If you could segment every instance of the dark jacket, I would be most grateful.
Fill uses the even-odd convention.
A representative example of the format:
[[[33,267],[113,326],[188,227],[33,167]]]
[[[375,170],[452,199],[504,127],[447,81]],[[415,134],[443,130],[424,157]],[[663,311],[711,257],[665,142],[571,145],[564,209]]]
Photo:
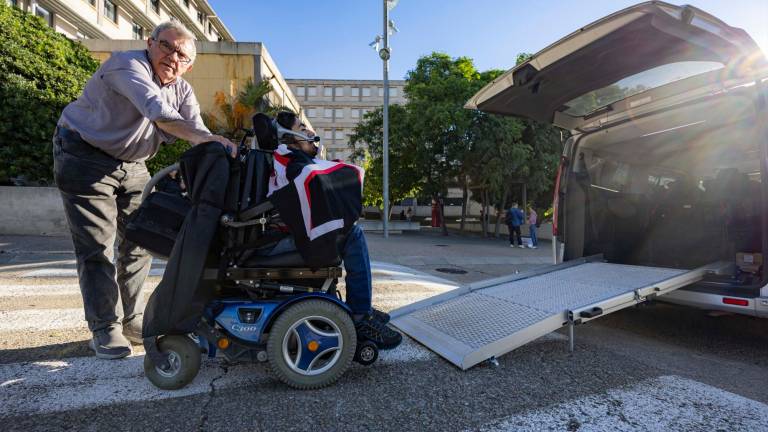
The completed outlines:
[[[187,334],[195,329],[206,305],[212,298],[214,283],[201,280],[206,263],[216,265],[219,246],[216,235],[222,213],[235,210],[239,179],[239,164],[229,156],[221,144],[212,142],[195,146],[183,154],[180,160],[180,169],[192,206],[184,221],[166,266],[162,280],[150,297],[144,314],[143,335],[146,345],[149,337],[171,334]]]

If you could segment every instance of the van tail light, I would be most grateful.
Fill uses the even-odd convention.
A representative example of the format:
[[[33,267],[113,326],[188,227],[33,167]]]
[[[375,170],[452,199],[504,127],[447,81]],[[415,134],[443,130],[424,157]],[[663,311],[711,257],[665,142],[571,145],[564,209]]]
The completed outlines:
[[[735,298],[723,297],[722,301],[723,301],[724,304],[740,306],[745,306],[743,307],[749,306],[749,300],[745,299]]]
[[[559,165],[555,182],[553,202],[553,215],[552,232],[554,237],[558,236],[559,205],[560,193],[560,187],[561,179],[566,163],[567,158],[565,156],[561,156],[561,160]]]

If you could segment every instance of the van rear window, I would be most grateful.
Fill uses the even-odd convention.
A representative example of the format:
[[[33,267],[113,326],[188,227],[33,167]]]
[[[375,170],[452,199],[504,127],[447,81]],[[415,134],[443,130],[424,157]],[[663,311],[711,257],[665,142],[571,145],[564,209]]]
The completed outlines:
[[[564,113],[575,117],[585,116],[596,110],[628,97],[677,81],[697,75],[724,68],[723,63],[708,61],[683,61],[663,65],[626,77],[611,85],[595,90],[571,100],[565,104]]]

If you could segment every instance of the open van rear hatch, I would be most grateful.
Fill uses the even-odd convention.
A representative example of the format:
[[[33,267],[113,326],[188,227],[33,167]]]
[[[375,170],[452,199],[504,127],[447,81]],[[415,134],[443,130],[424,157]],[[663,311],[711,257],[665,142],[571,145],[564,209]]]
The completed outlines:
[[[733,78],[764,66],[764,58],[758,47],[745,31],[730,26],[703,11],[690,6],[677,6],[655,1],[636,5],[608,16],[576,31],[539,52],[528,61],[513,68],[483,88],[467,102],[466,108],[492,113],[524,117],[570,129],[578,129],[597,113],[612,109],[612,104],[633,95],[692,76],[723,69]]]

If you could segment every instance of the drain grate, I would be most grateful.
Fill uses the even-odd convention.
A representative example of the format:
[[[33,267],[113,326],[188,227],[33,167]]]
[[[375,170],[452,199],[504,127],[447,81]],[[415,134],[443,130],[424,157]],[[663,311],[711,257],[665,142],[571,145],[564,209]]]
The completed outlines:
[[[444,273],[453,274],[465,274],[469,273],[465,270],[452,268],[438,268],[434,270]]]

